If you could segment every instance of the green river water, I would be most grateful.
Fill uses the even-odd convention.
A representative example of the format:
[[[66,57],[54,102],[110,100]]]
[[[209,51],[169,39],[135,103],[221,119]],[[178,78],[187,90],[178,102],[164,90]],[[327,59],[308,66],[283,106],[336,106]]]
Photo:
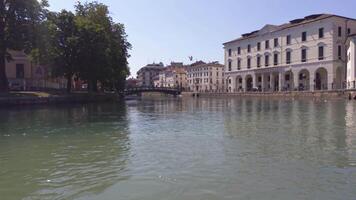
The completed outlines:
[[[187,98],[185,99],[149,99],[103,104],[39,107],[1,108],[0,113],[0,200],[64,199],[95,200],[219,200],[232,199],[270,200],[285,199],[356,200],[356,102],[337,100],[320,101],[316,100],[283,100],[224,98],[203,98],[197,99]]]

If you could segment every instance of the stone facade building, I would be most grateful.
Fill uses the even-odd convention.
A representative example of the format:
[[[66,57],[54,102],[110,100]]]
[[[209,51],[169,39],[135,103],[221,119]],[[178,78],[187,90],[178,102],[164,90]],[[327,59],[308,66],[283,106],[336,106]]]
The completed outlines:
[[[346,43],[348,45],[347,58],[347,89],[356,89],[356,34],[353,34],[352,36],[351,34]]]
[[[342,89],[346,87],[346,55],[347,51],[345,42],[349,35],[356,33],[356,20],[339,16],[327,14],[317,14],[294,20],[281,25],[266,25],[260,30],[245,34],[241,37],[235,40],[224,43],[225,59],[225,78],[228,92],[251,91],[285,91],[300,90],[304,91],[325,90]]]
[[[172,62],[171,65],[165,67],[159,74],[159,82],[155,85],[158,87],[181,88],[179,89],[186,90],[188,87],[187,74],[186,70],[186,66],[183,65],[183,63],[178,63]]]
[[[153,87],[155,86],[154,81],[154,79],[158,76],[160,72],[164,70],[164,66],[163,63],[155,64],[154,62],[153,64],[149,64],[140,69],[137,73],[138,85],[140,87]]]
[[[64,78],[55,78],[51,77],[50,70],[45,66],[36,65],[32,63],[29,58],[24,52],[20,51],[9,51],[12,56],[12,60],[6,62],[6,74],[9,82],[9,86],[11,90],[29,90],[52,89],[62,89],[66,88],[67,82]]]
[[[224,92],[224,65],[222,65],[217,62],[209,63],[205,63],[201,61],[194,63],[187,67],[187,76],[189,88],[189,91],[194,92]]]

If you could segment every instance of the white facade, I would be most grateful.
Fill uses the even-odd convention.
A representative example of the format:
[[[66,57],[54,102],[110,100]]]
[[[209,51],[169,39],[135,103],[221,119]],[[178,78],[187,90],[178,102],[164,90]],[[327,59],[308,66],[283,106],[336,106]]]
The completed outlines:
[[[193,92],[224,92],[224,66],[215,62],[213,63],[208,63],[208,64],[201,62],[196,63],[198,64],[193,64],[187,68],[187,76],[188,80],[189,90]]]
[[[321,15],[313,15],[278,26],[272,25],[267,25],[260,30],[248,34],[244,34],[241,38],[228,42],[224,44],[225,56],[225,75],[228,92],[251,91],[266,91],[319,90],[326,90],[341,89],[346,86],[346,50],[345,41],[348,35],[356,32],[356,21],[348,18],[332,15],[323,14]]]
[[[347,61],[348,59],[347,66],[347,88],[350,89],[356,89],[356,36],[351,36],[353,37],[350,37],[347,43],[348,44],[348,48],[347,57],[348,55]]]

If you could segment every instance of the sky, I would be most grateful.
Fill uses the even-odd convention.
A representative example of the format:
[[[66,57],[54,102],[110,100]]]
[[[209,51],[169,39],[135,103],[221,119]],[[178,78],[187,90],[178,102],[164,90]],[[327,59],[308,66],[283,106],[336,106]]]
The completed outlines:
[[[162,62],[167,65],[173,62],[183,62],[187,64],[191,63],[188,57],[193,55],[194,61],[201,60],[207,62],[218,61],[222,64],[224,58],[223,43],[238,38],[241,34],[260,29],[266,24],[272,24],[279,25],[294,19],[303,17],[312,14],[326,13],[335,14],[352,18],[356,18],[356,0],[97,0],[109,6],[110,13],[115,22],[124,23],[129,41],[133,46],[130,52],[129,64],[131,75],[135,77],[138,70],[147,64],[155,62],[156,63]],[[58,11],[64,9],[73,10],[73,5],[79,0],[49,0],[51,10]],[[82,3],[86,0],[80,0]]]

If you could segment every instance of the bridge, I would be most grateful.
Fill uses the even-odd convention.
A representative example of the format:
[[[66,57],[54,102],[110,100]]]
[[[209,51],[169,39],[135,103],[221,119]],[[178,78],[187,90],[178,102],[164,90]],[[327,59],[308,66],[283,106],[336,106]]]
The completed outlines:
[[[144,93],[149,92],[155,92],[172,95],[176,96],[181,94],[182,90],[178,88],[174,88],[160,87],[136,87],[134,88],[128,88],[124,90],[122,94],[126,96],[128,95],[132,95]]]

